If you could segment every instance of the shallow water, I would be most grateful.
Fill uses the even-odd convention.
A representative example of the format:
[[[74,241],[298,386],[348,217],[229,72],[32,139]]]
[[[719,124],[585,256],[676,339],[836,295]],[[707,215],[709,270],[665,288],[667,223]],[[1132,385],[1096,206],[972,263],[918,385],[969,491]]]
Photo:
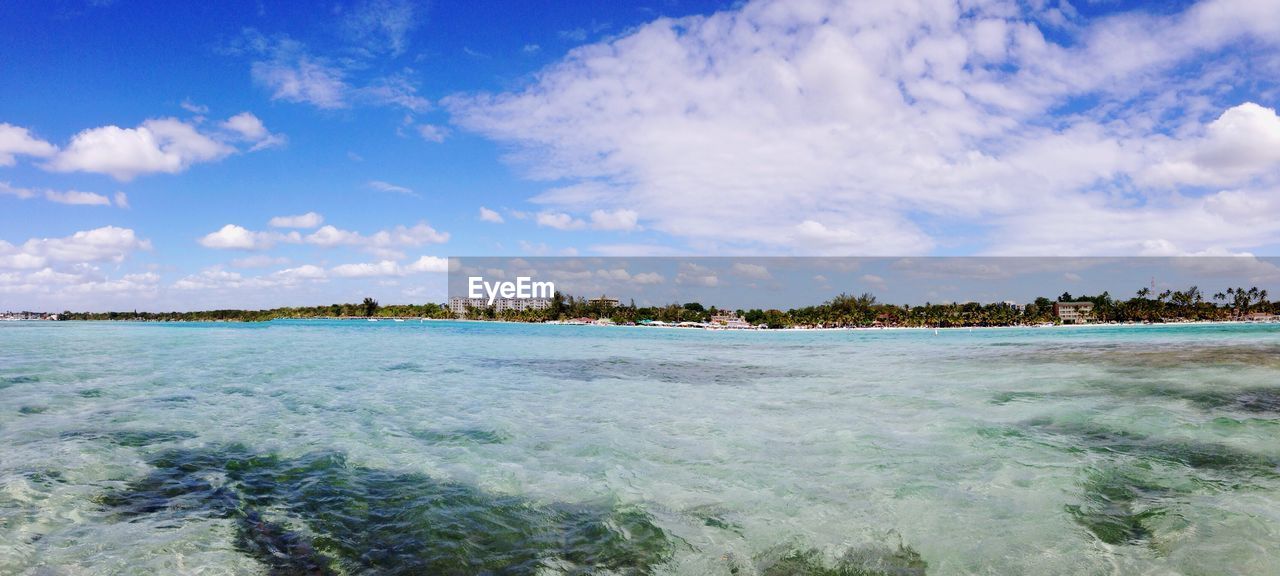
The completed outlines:
[[[1225,325],[915,331],[742,333],[484,323],[301,322],[260,324],[0,323],[0,574],[246,574],[1093,574],[1256,574],[1274,572],[1280,556],[1280,325]]]

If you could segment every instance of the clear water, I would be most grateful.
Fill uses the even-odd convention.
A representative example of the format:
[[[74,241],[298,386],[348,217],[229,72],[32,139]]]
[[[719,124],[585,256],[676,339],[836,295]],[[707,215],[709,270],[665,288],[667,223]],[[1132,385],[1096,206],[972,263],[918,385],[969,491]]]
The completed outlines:
[[[657,574],[1275,574],[1280,556],[1280,326],[1273,325],[762,333],[470,323],[304,322],[262,324],[0,323],[0,574],[652,573]]]

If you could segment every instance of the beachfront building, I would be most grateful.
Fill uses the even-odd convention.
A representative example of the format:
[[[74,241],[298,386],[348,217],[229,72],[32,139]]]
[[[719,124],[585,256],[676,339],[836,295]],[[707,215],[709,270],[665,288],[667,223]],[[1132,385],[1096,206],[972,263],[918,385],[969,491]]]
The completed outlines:
[[[738,329],[750,329],[754,327],[742,317],[730,312],[724,312],[711,316],[710,327],[716,327]]]
[[[1087,323],[1092,316],[1094,303],[1085,301],[1077,302],[1055,302],[1053,305],[1053,313],[1057,317],[1065,324],[1078,324]]]
[[[492,308],[499,313],[509,311],[543,310],[551,308],[551,299],[545,298],[496,298],[491,307],[485,298],[474,298],[454,297],[449,300],[449,308],[454,315],[460,317],[465,316],[469,308],[479,309]]]
[[[593,305],[602,305],[606,307],[618,307],[620,303],[619,299],[608,297],[604,294],[599,297],[590,299],[588,302]]]

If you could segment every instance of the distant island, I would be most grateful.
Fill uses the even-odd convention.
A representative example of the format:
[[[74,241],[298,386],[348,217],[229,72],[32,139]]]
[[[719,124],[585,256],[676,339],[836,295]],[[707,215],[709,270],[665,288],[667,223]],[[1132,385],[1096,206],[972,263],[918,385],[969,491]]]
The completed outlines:
[[[259,322],[281,319],[465,319],[539,323],[551,322],[758,328],[982,327],[1090,323],[1158,323],[1208,321],[1276,321],[1280,303],[1269,302],[1266,289],[1236,287],[1208,296],[1194,285],[1186,290],[1154,293],[1148,288],[1139,289],[1133,297],[1122,301],[1105,292],[1097,296],[1063,294],[1055,299],[1040,297],[1025,305],[1012,302],[987,303],[925,303],[917,306],[881,303],[869,292],[856,296],[843,293],[821,304],[791,309],[721,309],[696,302],[674,303],[663,306],[638,306],[609,298],[589,299],[558,293],[543,306],[520,310],[470,305],[461,311],[446,304],[381,305],[371,297],[362,302],[308,307],[287,307],[264,310],[215,310],[180,312],[118,312],[6,313],[1,319],[36,318],[67,321],[86,320],[209,322],[214,321]]]

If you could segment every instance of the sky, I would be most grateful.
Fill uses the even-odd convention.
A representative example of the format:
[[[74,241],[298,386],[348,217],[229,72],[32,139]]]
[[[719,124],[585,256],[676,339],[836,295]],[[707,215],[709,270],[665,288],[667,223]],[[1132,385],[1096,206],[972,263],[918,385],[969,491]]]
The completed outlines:
[[[875,1],[415,2],[407,0],[180,3],[134,0],[16,0],[0,12],[0,310],[176,310],[329,304],[372,296],[385,303],[442,301],[448,256],[1240,256],[1280,255],[1280,2],[1267,0],[1136,3],[1112,1]]]

